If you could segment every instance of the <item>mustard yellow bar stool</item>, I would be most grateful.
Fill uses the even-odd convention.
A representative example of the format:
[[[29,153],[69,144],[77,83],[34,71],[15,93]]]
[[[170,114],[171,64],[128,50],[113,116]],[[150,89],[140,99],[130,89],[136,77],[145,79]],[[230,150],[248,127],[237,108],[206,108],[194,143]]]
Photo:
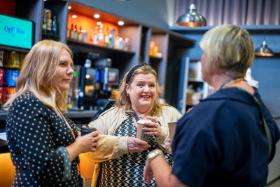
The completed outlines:
[[[0,187],[9,187],[11,186],[15,176],[15,168],[12,162],[11,158],[10,153],[1,153],[0,156]]]

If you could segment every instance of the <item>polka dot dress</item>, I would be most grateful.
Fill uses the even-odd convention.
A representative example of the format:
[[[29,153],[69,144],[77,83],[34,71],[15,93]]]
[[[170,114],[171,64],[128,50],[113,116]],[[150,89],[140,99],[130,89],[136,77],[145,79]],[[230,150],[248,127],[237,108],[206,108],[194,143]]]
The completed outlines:
[[[6,122],[8,144],[13,162],[16,168],[16,176],[13,186],[56,186],[73,187],[80,186],[80,178],[77,169],[78,161],[77,159],[71,162],[66,147],[67,146],[74,142],[75,139],[65,121],[58,116],[54,111],[47,107],[29,92],[22,95],[16,99],[10,108],[9,111]],[[73,124],[69,123],[72,126],[75,133],[76,134]]]

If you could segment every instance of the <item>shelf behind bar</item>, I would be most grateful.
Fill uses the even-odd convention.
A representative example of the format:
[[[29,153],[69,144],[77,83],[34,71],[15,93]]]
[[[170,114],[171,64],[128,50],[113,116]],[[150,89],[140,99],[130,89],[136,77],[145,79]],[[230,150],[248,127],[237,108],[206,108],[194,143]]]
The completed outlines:
[[[1,45],[0,44],[0,49],[10,51],[14,51],[26,53],[30,50],[28,49],[18,48],[16,47],[12,47]]]
[[[274,51],[273,56],[263,56],[255,55],[255,58],[279,58],[280,56],[280,52],[275,52]]]
[[[97,45],[83,42],[77,40],[71,39],[70,40],[68,37],[67,42],[70,46],[72,45],[76,46],[80,46],[81,48],[96,49],[104,50],[115,53],[120,53],[130,55],[134,55],[135,53],[136,52],[123,50],[121,49],[111,48],[104,46]]]
[[[150,55],[149,57],[151,61],[155,61],[158,62],[162,61],[163,58],[162,57],[152,56]]]

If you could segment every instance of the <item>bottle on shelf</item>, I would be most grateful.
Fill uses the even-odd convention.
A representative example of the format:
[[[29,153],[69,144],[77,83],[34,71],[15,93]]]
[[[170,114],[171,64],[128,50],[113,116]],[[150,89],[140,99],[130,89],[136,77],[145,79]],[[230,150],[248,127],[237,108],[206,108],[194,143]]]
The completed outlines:
[[[72,23],[70,28],[69,31],[69,37],[67,38],[74,39],[74,24]]]
[[[0,69],[0,87],[2,87],[4,82],[4,69]]]
[[[3,87],[0,87],[0,106],[1,108],[4,103],[3,100]]]
[[[155,41],[152,40],[150,43],[149,55],[155,57],[162,57],[162,55],[159,51],[159,47],[158,46],[155,42]]]
[[[124,43],[123,38],[119,36],[118,38],[117,36],[117,39],[115,43],[115,48],[119,49],[123,49],[124,47]]]
[[[44,11],[43,16],[42,33],[44,35],[48,34],[47,33],[47,15],[49,10],[45,9],[42,11]]]
[[[106,48],[107,47],[111,46],[110,45],[109,40],[109,35],[105,35],[105,39],[104,40]]]
[[[77,40],[78,40],[78,34],[77,25],[74,25],[74,27],[71,33],[71,38]]]
[[[78,92],[78,106],[80,110],[84,110],[84,91],[79,89]]]
[[[129,49],[129,38],[126,37],[124,41],[124,50],[128,51]]]
[[[103,24],[101,24],[99,25],[98,34],[98,45],[104,46],[105,40],[104,42],[105,39],[103,29]]]
[[[70,34],[71,30],[70,32],[71,28],[72,27],[68,28],[67,29],[67,38],[70,38]]]
[[[52,31],[52,12],[50,10],[46,9],[46,34],[50,34]]]
[[[7,68],[20,68],[20,55],[19,53],[15,51],[11,51],[10,53],[7,53],[7,57],[8,57],[6,61],[4,62],[4,66]]]
[[[92,40],[93,44],[98,45],[99,41],[99,35],[98,31],[98,27],[97,25],[93,31],[93,42]]]
[[[86,30],[82,30],[83,34],[83,42],[87,43],[87,31]]]
[[[0,67],[3,67],[4,57],[4,50],[0,50]]]
[[[57,29],[58,27],[57,18],[58,17],[54,16],[52,18],[52,30],[51,31],[53,36],[57,36]]]
[[[83,37],[82,26],[79,27],[78,35],[78,39],[79,41],[83,41],[84,35]]]
[[[72,92],[73,92],[71,87],[68,91],[67,98],[67,108],[68,110],[73,109],[73,97]]]
[[[115,30],[113,29],[110,30],[109,39],[109,46],[110,48],[114,48],[115,44],[114,45],[115,41]]]
[[[53,15],[52,11],[48,9],[44,9],[43,17],[42,32],[43,38],[46,38],[57,39],[58,29],[57,15]]]
[[[5,103],[15,92],[15,87],[3,87],[2,99],[2,103]]]

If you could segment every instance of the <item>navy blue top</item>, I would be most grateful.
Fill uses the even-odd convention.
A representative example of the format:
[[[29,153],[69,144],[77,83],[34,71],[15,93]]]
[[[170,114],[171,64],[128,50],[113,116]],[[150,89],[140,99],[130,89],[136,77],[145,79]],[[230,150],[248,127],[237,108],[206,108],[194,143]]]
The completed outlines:
[[[178,121],[176,132],[173,143],[173,151],[174,164],[172,172],[182,183],[191,187],[209,186],[222,187],[263,187],[266,183],[268,172],[269,155],[268,152],[268,143],[258,109],[252,96],[242,90],[235,88],[228,88],[220,90],[214,94],[203,100],[188,113],[187,113]],[[274,145],[278,140],[280,135],[279,130],[276,124],[268,110],[264,105],[257,91],[254,95],[260,100],[263,107],[263,112],[271,131]]]

